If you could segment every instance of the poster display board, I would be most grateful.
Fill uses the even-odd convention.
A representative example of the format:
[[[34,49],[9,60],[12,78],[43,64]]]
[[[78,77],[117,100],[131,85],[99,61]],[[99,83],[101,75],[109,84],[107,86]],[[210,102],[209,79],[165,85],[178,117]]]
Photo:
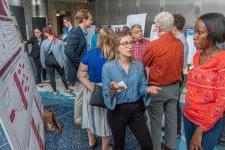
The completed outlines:
[[[188,64],[192,64],[194,53],[195,55],[196,49],[194,45],[194,39],[195,29],[193,28],[188,28],[186,31],[187,39],[188,49],[189,47],[188,52],[188,57],[187,62]]]
[[[136,14],[128,15],[127,18],[127,26],[130,27],[135,24],[137,24],[141,25],[143,32],[143,34],[145,30],[145,26],[146,18],[147,14],[145,13],[141,14]]]
[[[3,131],[12,150],[44,150],[44,129],[42,116],[43,112],[43,107],[39,96],[37,90],[34,80],[32,69],[27,55],[25,52],[18,33],[19,33],[18,29],[16,28],[16,24],[11,17],[8,5],[6,0],[0,0],[0,90],[0,120],[2,131]]]
[[[91,25],[87,30],[88,34],[87,36],[88,40],[88,45],[89,43],[88,48],[89,48],[88,51],[91,47],[91,39],[94,34],[95,34],[95,30],[96,26],[95,25]]]
[[[152,41],[158,39],[159,37],[156,26],[155,24],[152,24],[150,34],[150,41]]]
[[[121,25],[111,25],[111,27],[114,32],[118,32],[122,31],[122,28],[126,25],[123,24]]]

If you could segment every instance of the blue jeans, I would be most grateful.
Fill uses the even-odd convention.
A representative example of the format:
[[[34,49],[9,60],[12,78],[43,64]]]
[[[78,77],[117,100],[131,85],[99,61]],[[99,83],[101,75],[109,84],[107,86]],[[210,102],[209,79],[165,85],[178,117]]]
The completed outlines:
[[[219,143],[221,145],[225,146],[225,118],[224,120],[223,127],[220,138]]]
[[[202,137],[202,142],[201,144],[204,150],[213,150],[216,145],[217,145],[219,138],[220,135],[222,130],[223,123],[223,119],[220,119],[215,125],[212,129],[204,133]],[[188,150],[189,149],[190,143],[190,141],[197,127],[197,125],[193,123],[184,117],[184,127],[185,135],[187,146]]]

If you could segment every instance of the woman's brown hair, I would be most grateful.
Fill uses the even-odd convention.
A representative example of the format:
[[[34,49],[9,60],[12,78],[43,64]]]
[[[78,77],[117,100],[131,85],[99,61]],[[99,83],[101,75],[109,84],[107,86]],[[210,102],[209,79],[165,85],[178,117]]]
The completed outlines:
[[[53,39],[56,39],[57,37],[55,33],[52,28],[47,26],[48,27],[44,27],[43,29],[43,33],[48,33],[48,34],[53,36]]]
[[[127,36],[131,36],[130,32],[122,31],[118,33],[117,33],[115,37],[114,38],[114,47],[115,59],[119,59],[119,51],[117,50],[120,44],[122,38]],[[133,55],[132,55],[130,59],[130,60],[133,64],[135,61],[135,59]]]

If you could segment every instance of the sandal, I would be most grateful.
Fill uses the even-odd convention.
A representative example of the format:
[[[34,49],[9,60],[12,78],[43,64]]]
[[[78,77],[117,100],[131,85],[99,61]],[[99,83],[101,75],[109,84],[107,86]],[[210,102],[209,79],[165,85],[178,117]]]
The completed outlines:
[[[97,146],[97,142],[96,141],[94,145],[90,145],[88,146],[88,150],[95,150]]]

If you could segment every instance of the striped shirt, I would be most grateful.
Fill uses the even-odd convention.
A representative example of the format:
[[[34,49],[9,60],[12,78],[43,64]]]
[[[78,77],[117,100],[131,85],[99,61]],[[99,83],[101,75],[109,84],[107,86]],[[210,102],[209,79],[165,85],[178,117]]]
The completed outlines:
[[[143,38],[140,42],[135,43],[133,47],[133,54],[135,59],[141,61],[142,61],[142,58],[145,52],[149,42],[148,40]]]

